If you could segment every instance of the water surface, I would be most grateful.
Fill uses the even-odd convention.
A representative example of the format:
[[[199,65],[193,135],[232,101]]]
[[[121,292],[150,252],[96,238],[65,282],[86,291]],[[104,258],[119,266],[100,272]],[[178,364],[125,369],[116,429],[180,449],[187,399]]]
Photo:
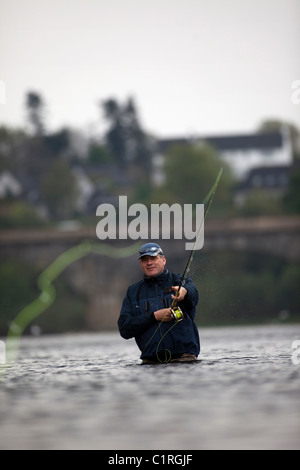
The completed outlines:
[[[0,449],[162,449],[300,449],[300,366],[292,362],[292,342],[300,339],[300,325],[200,329],[201,354],[196,364],[140,365],[139,353],[134,340],[125,341],[117,334],[87,334],[23,338],[17,360],[0,383]]]

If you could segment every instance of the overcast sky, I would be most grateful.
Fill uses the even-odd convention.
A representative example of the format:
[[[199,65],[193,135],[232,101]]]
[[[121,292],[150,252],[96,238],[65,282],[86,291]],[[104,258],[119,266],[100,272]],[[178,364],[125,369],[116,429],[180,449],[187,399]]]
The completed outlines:
[[[292,104],[292,82],[300,79],[300,0],[0,0],[0,78],[6,89],[6,104],[0,104],[0,125],[21,126],[25,124],[24,97],[29,90],[39,92],[47,103],[47,128],[53,130],[66,126],[89,132],[103,132],[103,120],[99,102],[112,96],[122,102],[130,96],[135,98],[143,128],[158,137],[231,134],[255,131],[262,120],[273,117],[289,121],[300,127],[300,105]]]

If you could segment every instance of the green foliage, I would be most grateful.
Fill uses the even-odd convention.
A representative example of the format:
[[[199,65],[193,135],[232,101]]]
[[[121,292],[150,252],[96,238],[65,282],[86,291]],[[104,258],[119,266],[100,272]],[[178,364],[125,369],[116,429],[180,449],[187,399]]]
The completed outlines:
[[[41,294],[36,285],[36,281],[39,273],[35,269],[32,264],[29,264],[15,260],[6,261],[0,265],[0,336],[6,336],[11,322],[15,319],[22,309],[26,307]],[[43,333],[59,333],[63,332],[84,330],[86,327],[85,312],[86,302],[85,298],[72,290],[67,281],[62,277],[55,283],[56,295],[56,300],[47,310],[34,321],[34,324],[40,327]]]
[[[292,175],[291,179],[290,186],[287,193],[284,198],[284,203],[286,210],[290,213],[295,213],[299,214],[300,212],[300,170],[296,170]]]
[[[82,331],[87,329],[85,312],[87,303],[85,297],[76,292],[72,289],[64,278],[60,276],[60,279],[54,283],[56,291],[56,298],[54,303],[39,316],[34,320],[34,325],[39,326],[44,334],[48,334]]]
[[[4,215],[3,212],[0,216],[0,228],[16,228],[14,229],[23,228],[34,227],[43,225],[43,222],[39,216],[35,208],[28,204],[24,202],[18,201],[15,202],[11,201],[10,203],[6,202],[5,206]]]
[[[107,149],[103,145],[96,143],[91,143],[90,147],[89,145],[88,158],[87,163],[94,164],[104,164],[109,163],[112,161],[112,157],[109,153]]]
[[[13,261],[10,262],[6,261],[0,265],[0,309],[1,313],[0,318],[0,335],[6,335],[9,325],[14,319],[21,308],[22,308],[33,300],[37,294],[37,289],[34,285],[34,279],[36,274],[31,266],[21,262]]]
[[[165,162],[165,171],[166,181],[163,189],[172,195],[173,202],[197,204],[201,203],[204,197],[209,191],[220,169],[223,168],[223,174],[216,193],[214,201],[214,208],[212,208],[215,212],[223,210],[229,207],[232,202],[232,189],[234,180],[228,165],[224,162],[210,145],[204,144],[197,146],[193,145],[178,145],[173,147],[167,152]]]
[[[28,120],[35,135],[42,135],[44,132],[44,110],[45,104],[42,96],[35,92],[31,91],[26,94],[26,102],[25,102],[27,110],[28,116]]]
[[[291,139],[291,143],[292,147],[293,157],[295,161],[300,159],[299,143],[300,135],[300,131],[294,124],[287,122],[282,121],[277,119],[272,118],[268,119],[261,123],[258,129],[259,132],[281,132],[284,128],[288,132]]]
[[[42,142],[43,144],[44,150],[47,156],[53,158],[60,156],[67,151],[70,143],[70,138],[68,129],[62,129],[57,132],[47,135],[43,136]]]
[[[2,126],[0,129],[0,171],[8,170],[14,172],[20,169],[24,164],[24,149],[25,143],[27,139],[26,133],[22,130],[17,130]]]
[[[41,191],[43,196],[47,202],[48,207],[53,217],[58,218],[67,216],[75,210],[78,194],[78,188],[76,179],[69,166],[64,160],[56,160],[53,164],[48,174],[43,179],[41,185]]]
[[[249,217],[251,216],[274,215],[279,215],[283,213],[283,205],[281,197],[276,197],[269,194],[267,190],[261,189],[255,189],[257,190],[252,190],[245,200],[242,206],[239,211],[241,215]]]
[[[258,255],[253,253],[241,254],[219,252],[221,253],[209,254],[205,257],[198,253],[195,260],[196,272],[191,274],[198,287],[200,299],[198,310],[198,322],[202,325],[234,324],[239,323],[259,323],[269,321],[279,321],[281,312],[288,312],[290,321],[299,320],[300,308],[300,266],[292,263],[287,263],[271,257]]]
[[[119,103],[114,99],[105,100],[102,104],[104,115],[109,125],[105,135],[105,140],[108,150],[113,156],[119,168],[126,171],[134,165],[139,177],[149,183],[150,175],[152,151],[150,137],[143,131],[138,116],[137,110],[133,99],[129,98],[123,105]]]

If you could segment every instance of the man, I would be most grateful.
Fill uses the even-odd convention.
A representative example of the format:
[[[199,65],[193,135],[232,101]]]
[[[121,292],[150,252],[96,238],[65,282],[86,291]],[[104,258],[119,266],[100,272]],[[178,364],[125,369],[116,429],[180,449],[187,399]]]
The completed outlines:
[[[118,323],[120,333],[123,338],[129,339],[134,337],[141,352],[141,358],[144,364],[167,362],[191,362],[196,360],[200,350],[200,341],[197,327],[194,321],[198,299],[197,289],[191,280],[187,279],[184,286],[180,288],[180,280],[182,276],[171,273],[166,269],[166,259],[160,246],[155,243],[147,243],[140,248],[139,257],[139,262],[144,275],[144,279],[128,288],[126,296],[123,302]],[[177,321],[173,318],[170,304],[179,289],[178,303],[184,315],[183,320]]]

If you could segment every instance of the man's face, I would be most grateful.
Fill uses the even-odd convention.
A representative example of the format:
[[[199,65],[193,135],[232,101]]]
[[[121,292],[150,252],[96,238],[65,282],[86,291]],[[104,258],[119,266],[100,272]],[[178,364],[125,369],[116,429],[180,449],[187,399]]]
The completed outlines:
[[[150,277],[156,276],[162,273],[164,270],[166,262],[166,258],[163,256],[159,255],[157,256],[144,256],[139,260],[142,270],[145,275],[145,276]]]

